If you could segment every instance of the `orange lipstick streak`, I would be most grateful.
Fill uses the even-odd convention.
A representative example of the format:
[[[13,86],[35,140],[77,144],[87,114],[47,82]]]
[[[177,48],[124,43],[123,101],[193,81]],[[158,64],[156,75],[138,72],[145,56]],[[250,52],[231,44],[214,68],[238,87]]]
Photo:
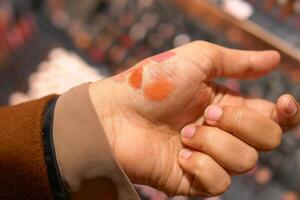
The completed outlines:
[[[143,68],[141,67],[139,67],[135,69],[132,73],[129,78],[129,82],[130,86],[131,86],[136,89],[140,89],[142,85],[143,72]]]
[[[168,80],[166,78],[160,77],[154,82],[144,87],[144,95],[146,99],[153,101],[162,101],[169,97],[174,89],[175,89],[174,85]]]

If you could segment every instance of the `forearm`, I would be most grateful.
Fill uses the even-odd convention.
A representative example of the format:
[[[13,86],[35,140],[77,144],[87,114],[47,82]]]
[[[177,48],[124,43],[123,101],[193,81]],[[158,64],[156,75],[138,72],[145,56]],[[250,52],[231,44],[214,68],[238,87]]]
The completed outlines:
[[[0,199],[51,199],[52,196],[48,180],[47,168],[45,162],[42,126],[43,128],[43,119],[45,108],[49,101],[56,97],[52,95],[40,99],[13,106],[0,108],[0,139],[1,143],[0,148],[0,172],[1,170],[0,181],[1,185],[0,190]]]

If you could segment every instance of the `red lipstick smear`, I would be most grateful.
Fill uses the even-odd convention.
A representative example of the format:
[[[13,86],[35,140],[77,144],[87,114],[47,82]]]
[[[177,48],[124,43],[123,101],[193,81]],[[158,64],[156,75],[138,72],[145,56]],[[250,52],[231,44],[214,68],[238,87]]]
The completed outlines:
[[[171,81],[170,81],[163,77],[160,77],[152,83],[144,87],[144,95],[146,99],[153,101],[162,101],[169,97],[175,88]]]
[[[129,72],[132,72],[129,78],[129,82],[130,86],[131,86],[136,89],[140,89],[142,85],[143,73],[143,67],[151,62],[150,61],[149,59],[146,59],[142,60],[142,61],[138,63],[138,67],[136,68],[134,68],[134,67],[129,70]]]
[[[167,51],[167,52],[162,53],[154,56],[150,58],[153,60],[159,63],[161,63],[167,60],[175,55],[176,55],[176,53],[171,51]]]
[[[129,78],[129,82],[130,86],[131,86],[136,89],[140,89],[142,85],[143,72],[143,68],[141,67],[137,67],[136,70],[135,68]]]

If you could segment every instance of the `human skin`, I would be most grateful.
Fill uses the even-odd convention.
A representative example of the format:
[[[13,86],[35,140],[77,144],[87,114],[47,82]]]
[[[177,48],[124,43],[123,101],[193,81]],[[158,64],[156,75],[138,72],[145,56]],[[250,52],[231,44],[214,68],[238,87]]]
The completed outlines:
[[[226,191],[230,184],[232,175],[246,172],[254,166],[258,157],[258,150],[267,151],[272,150],[280,144],[283,129],[290,129],[300,122],[299,104],[289,95],[281,96],[276,103],[260,99],[245,97],[213,82],[217,77],[227,77],[241,79],[254,79],[264,75],[273,70],[281,60],[278,53],[274,51],[243,51],[229,49],[201,41],[197,41],[140,62],[128,70],[114,77],[90,84],[90,94],[92,102],[110,143],[116,159],[133,183],[146,184],[161,190],[169,195],[212,196],[220,194]]]

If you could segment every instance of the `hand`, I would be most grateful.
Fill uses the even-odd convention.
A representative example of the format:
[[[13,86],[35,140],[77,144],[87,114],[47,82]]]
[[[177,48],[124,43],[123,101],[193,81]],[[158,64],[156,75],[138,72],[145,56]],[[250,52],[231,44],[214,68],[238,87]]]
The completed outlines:
[[[103,126],[113,150],[116,158],[133,183],[147,184],[162,190],[170,195],[197,195],[207,196],[216,195],[225,191],[230,183],[230,175],[245,172],[255,165],[257,158],[257,150],[271,150],[279,145],[282,131],[279,125],[289,128],[299,123],[300,119],[299,107],[291,96],[282,96],[276,104],[260,99],[253,99],[242,96],[214,83],[213,80],[219,77],[227,77],[243,79],[257,78],[271,71],[280,61],[279,53],[272,51],[265,51],[261,52],[233,50],[225,48],[202,41],[197,41],[141,61],[130,69],[114,77],[97,82],[90,85],[90,95],[100,121]],[[194,124],[183,129],[181,137],[180,131],[188,124]]]

